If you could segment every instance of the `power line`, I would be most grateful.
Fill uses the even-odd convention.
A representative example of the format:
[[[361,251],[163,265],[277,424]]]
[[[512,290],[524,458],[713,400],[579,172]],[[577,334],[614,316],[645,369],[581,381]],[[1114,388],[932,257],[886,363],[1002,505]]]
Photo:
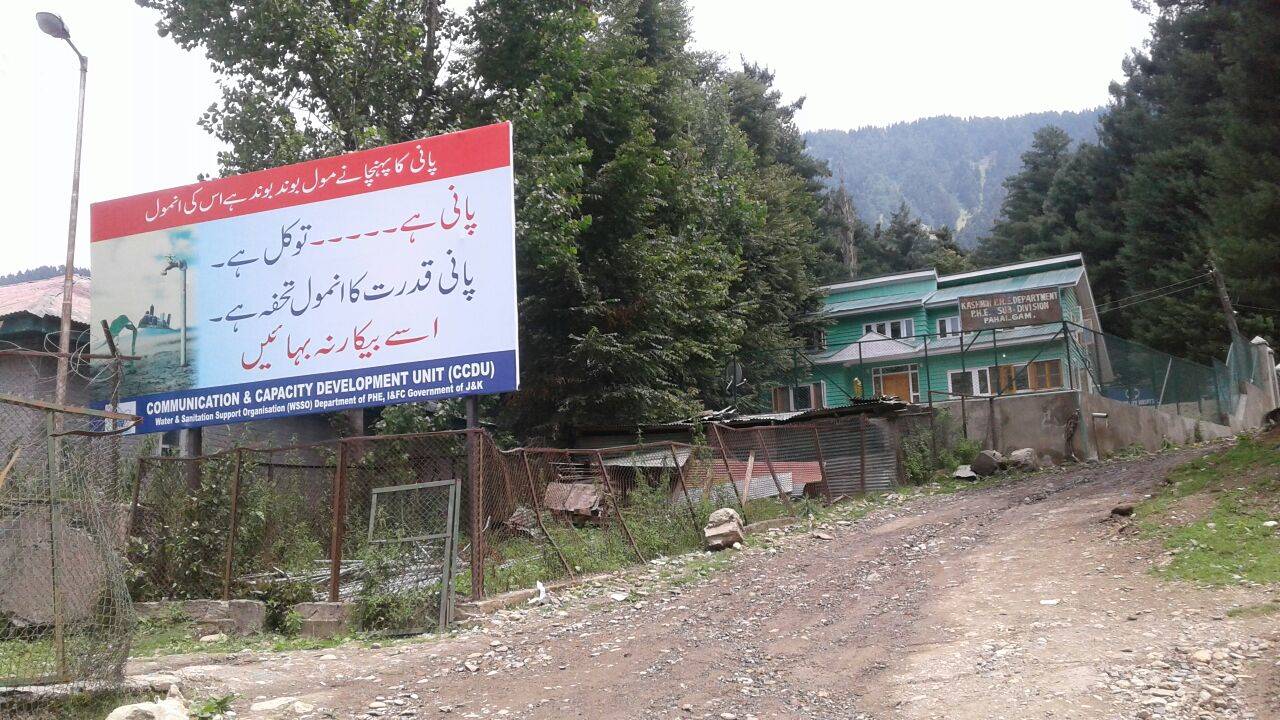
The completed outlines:
[[[1260,311],[1280,313],[1280,309],[1249,305],[1237,302],[1235,305],[1237,307]]]
[[[1197,280],[1200,280],[1211,275],[1210,271],[1163,286],[1132,294],[1132,295],[1102,303],[1097,306],[1098,310],[1101,311],[1108,305],[1115,305],[1123,303],[1170,288]]]
[[[1126,308],[1152,300],[1158,299],[1170,295],[1207,284],[1209,280],[1202,280],[1194,284],[1185,286],[1156,295],[1135,300],[1121,304],[1098,311],[1099,315]]]

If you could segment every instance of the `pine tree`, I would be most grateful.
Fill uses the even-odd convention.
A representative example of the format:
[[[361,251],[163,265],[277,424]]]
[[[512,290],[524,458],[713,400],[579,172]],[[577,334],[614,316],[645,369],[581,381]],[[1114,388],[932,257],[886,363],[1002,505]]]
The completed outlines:
[[[1006,195],[1002,205],[1000,215],[990,235],[980,240],[974,259],[980,264],[991,265],[1013,262],[1020,259],[1052,255],[1062,251],[1058,240],[1060,229],[1052,215],[1046,212],[1046,203],[1055,177],[1068,160],[1070,139],[1066,132],[1056,126],[1046,126],[1035,133],[1031,146],[1021,157],[1023,165],[1021,171],[1005,180]]]

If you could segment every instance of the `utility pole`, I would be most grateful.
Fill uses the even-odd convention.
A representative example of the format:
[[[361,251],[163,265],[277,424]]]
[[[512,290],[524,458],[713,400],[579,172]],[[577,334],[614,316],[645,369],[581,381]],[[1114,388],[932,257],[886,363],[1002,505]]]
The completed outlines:
[[[63,283],[55,400],[61,405],[66,404],[70,368],[72,321],[72,303],[75,243],[77,228],[80,174],[83,138],[85,95],[88,60],[71,41],[68,28],[60,17],[52,13],[40,12],[36,14],[37,24],[42,32],[54,38],[64,40],[77,56],[79,64],[79,92],[67,244]],[[61,415],[56,422],[60,428]]]
[[[1219,298],[1233,342],[1238,338],[1242,338],[1236,320],[1235,314],[1223,279],[1216,267],[1213,252],[1209,253],[1208,268],[1213,278]]]

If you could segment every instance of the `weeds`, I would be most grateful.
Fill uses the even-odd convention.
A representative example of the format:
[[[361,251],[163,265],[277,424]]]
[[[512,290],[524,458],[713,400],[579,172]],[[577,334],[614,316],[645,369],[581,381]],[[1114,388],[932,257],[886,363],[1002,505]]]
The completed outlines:
[[[1174,553],[1172,562],[1158,572],[1166,577],[1219,585],[1248,581],[1262,583],[1280,582],[1280,533],[1264,524],[1280,513],[1280,448],[1244,436],[1234,448],[1194,460],[1174,470],[1162,491],[1138,508],[1137,514],[1145,534],[1161,539],[1166,549]],[[1205,515],[1185,524],[1172,524],[1169,519],[1173,507],[1183,498],[1204,493],[1212,494],[1214,502]]]

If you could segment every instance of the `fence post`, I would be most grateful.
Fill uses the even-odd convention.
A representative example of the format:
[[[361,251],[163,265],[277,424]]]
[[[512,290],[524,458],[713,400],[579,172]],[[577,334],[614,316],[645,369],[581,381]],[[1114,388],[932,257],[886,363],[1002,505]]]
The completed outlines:
[[[58,431],[58,421],[54,412],[48,410],[46,414],[47,478],[47,487],[49,506],[50,587],[52,596],[53,614],[53,642],[59,680],[66,681],[68,676],[65,647],[64,606],[59,581],[58,537],[61,520],[59,477],[61,469],[60,464],[60,439],[57,435]]]
[[[238,531],[238,519],[239,501],[242,467],[242,449],[238,448],[235,451],[234,469],[231,488],[231,497],[230,518],[223,576],[222,601],[230,600],[230,589],[233,570],[235,545]]]
[[[623,517],[620,506],[615,495],[600,451],[598,450],[593,453],[599,467],[606,494],[609,499],[627,540],[641,563],[647,562],[638,547]]]
[[[867,421],[865,413],[859,415],[859,432],[860,454],[860,491],[865,497],[866,491],[866,444]]]
[[[574,572],[558,545],[547,529],[542,519],[541,512],[542,512],[537,490],[533,480],[527,452],[521,448],[521,455],[526,473],[526,477],[538,525],[546,538],[555,551],[563,566],[570,577],[574,577]]]
[[[337,466],[334,474],[332,494],[332,518],[330,578],[329,587],[329,602],[335,602],[339,600],[340,579],[345,528],[346,488],[345,476],[346,472],[347,444],[346,440],[338,440]]]
[[[819,434],[818,427],[815,423],[811,428],[813,430],[816,453],[823,485],[823,490],[826,501],[830,503],[832,499],[832,495],[827,474],[826,465]]]
[[[1067,389],[1075,390],[1074,373],[1074,364],[1072,360],[1072,354],[1071,339],[1065,319],[1062,323],[1062,330],[1066,351],[1066,359],[1069,385]]]
[[[924,372],[930,417],[929,421],[931,434],[931,460],[934,466],[938,464],[937,436],[936,426],[934,414],[933,397],[929,366],[928,341],[929,337],[927,333],[924,338],[923,346],[924,352]]]
[[[991,333],[992,349],[994,366],[997,378],[995,395],[1001,395],[1004,391],[1004,384],[1001,378],[999,356],[996,335],[996,329],[992,328]],[[1011,377],[1014,387],[1016,393],[1016,370]]]
[[[675,449],[675,442],[669,443],[669,449],[672,455],[682,492],[687,504],[695,534],[701,530],[698,520],[697,515],[687,491],[686,476]],[[692,457],[692,451],[689,456]]]
[[[733,477],[727,450],[724,444],[723,438],[718,424],[713,423],[711,426],[721,451],[721,455],[729,478],[729,484],[734,494],[738,501],[739,507],[742,511],[742,518],[744,523],[749,523],[745,504],[746,500],[742,496]],[[748,477],[746,482],[750,482]]]
[[[147,467],[146,458],[140,456],[137,460],[137,471],[134,481],[131,494],[131,502],[128,529],[126,535],[126,541],[134,535],[136,529],[137,515],[140,496],[140,486],[143,480]]]
[[[767,444],[763,439],[763,429],[758,427],[754,431],[755,436],[765,457],[767,467],[768,467],[776,488],[789,514],[794,517],[794,512],[790,498],[789,493],[783,492],[782,488],[771,458],[771,454],[768,449]],[[794,486],[794,474],[793,476],[793,488]]]

